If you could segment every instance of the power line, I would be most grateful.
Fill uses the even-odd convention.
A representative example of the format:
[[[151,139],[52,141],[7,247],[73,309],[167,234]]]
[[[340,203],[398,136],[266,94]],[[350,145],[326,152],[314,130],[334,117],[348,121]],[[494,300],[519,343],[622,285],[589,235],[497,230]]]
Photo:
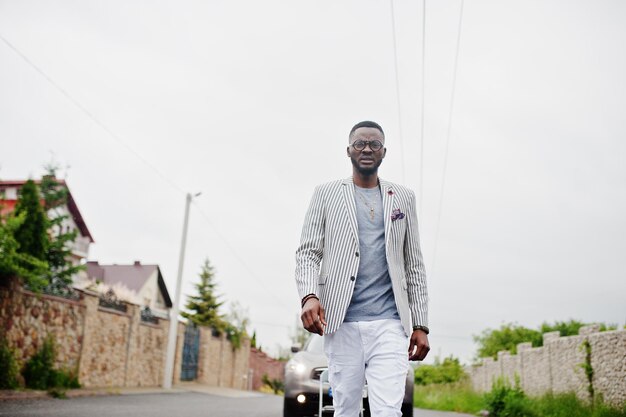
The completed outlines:
[[[457,336],[441,334],[432,333],[430,336],[431,337],[447,339],[459,340],[468,341],[468,340],[471,341],[472,339],[467,337]]]
[[[154,166],[128,145],[114,132],[103,123],[84,106],[55,81],[5,38],[0,34],[0,39],[29,65],[34,69],[42,76],[64,96],[73,104],[121,145],[122,145],[149,168],[174,188],[184,194],[186,193],[176,184],[161,172]],[[228,242],[213,225],[198,205],[194,202],[204,220],[213,228],[215,232],[226,244],[231,250],[239,262],[241,263],[251,276],[254,276],[250,268],[247,266]],[[276,324],[257,322],[261,324],[278,327],[290,327]],[[276,299],[280,305],[286,307],[282,302],[282,300]],[[255,277],[255,282],[259,279]]]
[[[442,214],[444,195],[447,170],[448,157],[452,123],[455,99],[456,83],[457,76],[458,60],[462,29],[462,25],[464,4],[464,0],[461,0],[460,11],[458,25],[456,49],[453,70],[453,78],[448,120],[443,169],[437,220],[433,253],[432,269],[434,271],[437,252],[438,239]]]
[[[286,305],[283,300],[279,298],[272,292],[267,290],[271,287],[266,285],[260,285],[264,280],[258,277],[242,258],[238,254],[237,252],[225,237],[221,233],[198,204],[194,201],[192,202],[206,223],[211,227],[214,232],[223,242],[229,249],[239,263],[253,279],[253,281],[259,285],[263,290],[281,306],[289,311],[293,311],[293,308]]]
[[[141,155],[126,143],[114,132],[101,121],[57,82],[53,79],[16,47],[0,34],[0,39],[21,58],[64,96],[75,106],[119,144],[125,148],[130,152],[146,166],[154,172],[172,187],[182,194],[186,194],[186,192]]]
[[[396,40],[395,14],[394,9],[393,0],[390,0],[391,16],[392,34],[393,44],[395,77],[396,93],[398,117],[398,122],[399,134],[401,162],[402,182],[405,183],[405,169],[404,162],[403,139],[402,116],[399,81],[398,66],[398,58]]]
[[[186,195],[186,192],[141,155],[128,145],[113,131],[101,121],[57,82],[39,67],[23,53],[3,36],[0,33],[0,38],[3,42],[65,97],[75,106],[119,144],[124,147],[144,164],[176,190]],[[194,202],[200,213],[202,218],[212,227],[214,231],[230,249],[238,261],[248,272],[251,276],[255,277],[255,282],[261,282],[224,237],[210,221],[208,217],[196,203]],[[280,305],[290,310],[285,304],[272,293],[269,293]]]
[[[292,326],[287,325],[283,325],[275,323],[271,323],[267,322],[259,321],[252,319],[250,320],[254,320],[254,323],[258,326],[265,326],[283,328],[292,329]],[[251,326],[254,327],[256,326]]]
[[[425,110],[425,49],[426,45],[425,41],[426,31],[425,27],[426,21],[426,0],[421,1],[423,5],[422,18],[422,59],[421,88],[421,122],[420,145],[420,194],[419,211],[420,215],[423,214],[422,208],[423,202],[424,166],[424,132]]]

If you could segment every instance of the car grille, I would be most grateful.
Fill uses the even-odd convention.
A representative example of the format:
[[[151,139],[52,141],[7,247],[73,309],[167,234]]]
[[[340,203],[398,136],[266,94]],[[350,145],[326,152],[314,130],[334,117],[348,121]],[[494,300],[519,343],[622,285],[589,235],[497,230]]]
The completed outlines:
[[[322,367],[318,368],[314,368],[311,374],[311,379],[316,380],[320,380],[320,376],[323,371],[327,369],[326,367]]]

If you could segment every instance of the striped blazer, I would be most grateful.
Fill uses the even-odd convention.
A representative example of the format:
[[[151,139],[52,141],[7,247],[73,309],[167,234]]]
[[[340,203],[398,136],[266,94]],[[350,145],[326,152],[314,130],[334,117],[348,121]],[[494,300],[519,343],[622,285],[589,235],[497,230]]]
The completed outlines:
[[[295,276],[300,299],[309,294],[316,294],[325,310],[326,326],[325,333],[330,334],[336,331],[342,323],[352,296],[359,264],[359,241],[353,178],[334,181],[316,187],[308,210],[306,214],[300,244],[296,252],[296,267]],[[427,292],[425,271],[419,241],[418,227],[414,192],[408,188],[379,179],[383,199],[386,255],[396,306],[407,337],[412,333],[412,325],[427,325]]]

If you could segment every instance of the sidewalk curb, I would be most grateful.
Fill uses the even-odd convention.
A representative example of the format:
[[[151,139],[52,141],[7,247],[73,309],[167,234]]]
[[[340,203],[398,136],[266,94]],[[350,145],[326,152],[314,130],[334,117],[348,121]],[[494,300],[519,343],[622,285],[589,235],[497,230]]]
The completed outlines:
[[[179,389],[175,388],[170,390],[166,390],[158,387],[142,388],[124,388],[115,387],[111,388],[94,388],[78,389],[58,390],[58,392],[64,392],[63,398],[73,398],[122,395],[162,394],[184,392],[188,390]],[[56,398],[47,391],[37,390],[16,391],[8,390],[0,390],[0,402],[5,401],[11,401]]]
[[[34,399],[49,398],[49,394],[45,391],[33,390],[24,391],[6,390],[0,390],[0,402],[3,401],[19,400]]]
[[[64,392],[64,399],[87,397],[125,395],[160,394],[172,394],[186,392],[192,392],[237,398],[263,396],[263,393],[256,391],[246,391],[220,387],[216,387],[193,383],[183,383],[185,384],[176,385],[170,389],[166,389],[159,387],[113,387],[91,388],[68,389],[64,391],[60,389],[56,391],[60,392]],[[39,390],[0,390],[0,402],[5,401],[14,401],[56,398],[47,391]]]

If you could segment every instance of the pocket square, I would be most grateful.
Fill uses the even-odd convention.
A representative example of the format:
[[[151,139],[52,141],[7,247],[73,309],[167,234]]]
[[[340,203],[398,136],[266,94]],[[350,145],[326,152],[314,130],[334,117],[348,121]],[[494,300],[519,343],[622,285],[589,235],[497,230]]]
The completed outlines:
[[[400,220],[398,219],[403,219],[405,216],[406,215],[399,210],[401,209],[395,209],[392,211],[391,220],[393,221]]]

